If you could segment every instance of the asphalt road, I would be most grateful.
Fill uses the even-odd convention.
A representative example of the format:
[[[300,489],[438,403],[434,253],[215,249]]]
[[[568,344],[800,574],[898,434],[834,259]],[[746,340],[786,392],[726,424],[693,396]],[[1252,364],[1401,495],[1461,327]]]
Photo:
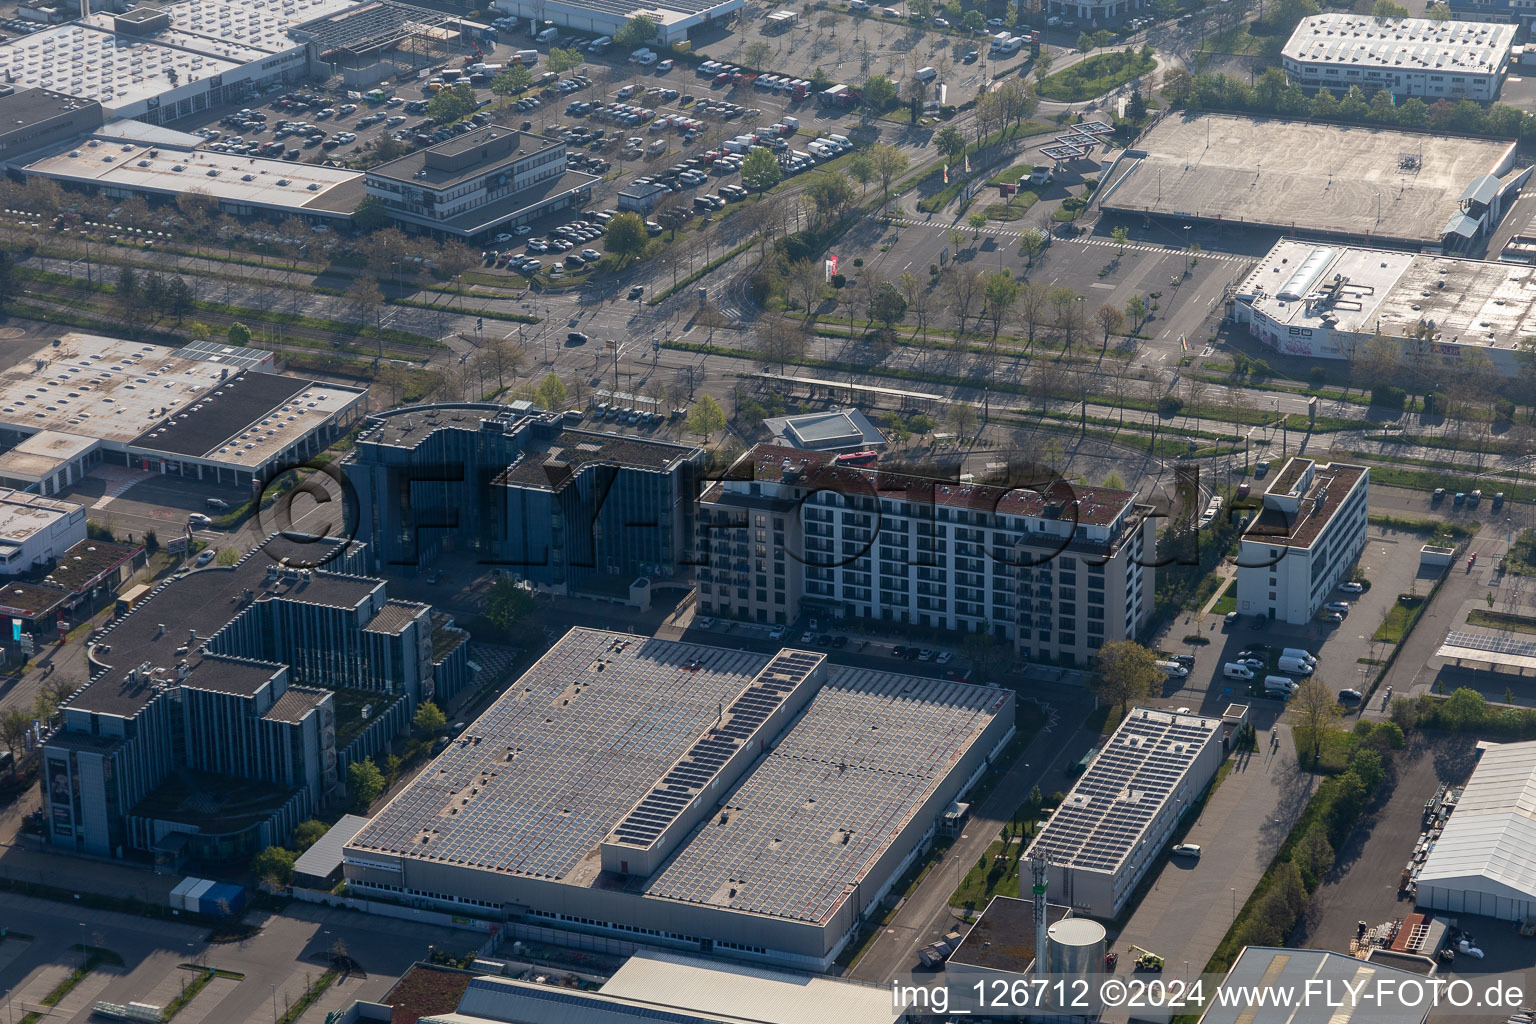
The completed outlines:
[[[1048,722],[980,804],[973,806],[963,834],[924,879],[847,975],[858,980],[882,984],[898,974],[908,973],[917,967],[916,950],[957,927],[947,900],[1035,785],[1047,792],[1066,788],[1065,770],[1088,749],[1097,735],[1080,727],[1093,702],[1085,689],[1074,687],[1031,687],[1031,694],[1045,702]]]

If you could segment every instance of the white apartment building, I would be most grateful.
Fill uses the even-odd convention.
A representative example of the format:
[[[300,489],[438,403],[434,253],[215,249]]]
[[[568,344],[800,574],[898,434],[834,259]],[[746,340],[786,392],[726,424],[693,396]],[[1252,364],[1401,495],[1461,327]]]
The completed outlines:
[[[1369,468],[1344,464],[1321,465],[1308,458],[1292,457],[1262,494],[1262,507],[1239,541],[1237,610],[1244,615],[1260,615],[1294,625],[1307,624],[1327,600],[1363,550],[1367,538]]]
[[[992,634],[1011,643],[1020,658],[1088,664],[1104,643],[1133,637],[1151,614],[1154,584],[1155,520],[1132,492],[1089,487],[1076,492],[1062,481],[1044,490],[958,483],[854,466],[832,454],[767,444],[755,447],[701,497],[697,523],[698,600],[700,613],[767,623],[791,624],[801,617],[899,622],[949,631]]]
[[[566,144],[494,123],[367,170],[365,178],[366,195],[382,200],[392,217],[406,227],[467,238],[527,221],[550,211],[587,202],[596,176],[566,169]]]
[[[1282,65],[1290,81],[1308,91],[1323,88],[1341,92],[1358,85],[1368,97],[1383,88],[1396,97],[1467,99],[1488,102],[1498,97],[1510,60],[1517,26],[1473,21],[1435,21],[1427,19],[1385,19],[1346,13],[1326,13],[1302,19],[1282,51]]]

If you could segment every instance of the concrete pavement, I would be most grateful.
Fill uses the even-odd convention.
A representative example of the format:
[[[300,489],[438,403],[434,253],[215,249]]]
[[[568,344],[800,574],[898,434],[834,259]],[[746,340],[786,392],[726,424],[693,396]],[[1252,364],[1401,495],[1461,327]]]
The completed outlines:
[[[1112,939],[1111,947],[1121,952],[1116,973],[1128,976],[1134,972],[1134,956],[1127,951],[1131,943],[1166,957],[1165,977],[1189,978],[1201,972],[1310,799],[1316,780],[1298,767],[1288,724],[1274,725],[1274,710],[1256,707],[1255,724],[1260,740],[1259,752],[1233,755],[1230,772],[1211,796],[1184,841],[1202,846],[1199,860],[1167,859],[1123,929]],[[1128,1014],[1106,1014],[1106,1022],[1129,1020]],[[1274,743],[1270,739],[1270,728],[1278,728]]]

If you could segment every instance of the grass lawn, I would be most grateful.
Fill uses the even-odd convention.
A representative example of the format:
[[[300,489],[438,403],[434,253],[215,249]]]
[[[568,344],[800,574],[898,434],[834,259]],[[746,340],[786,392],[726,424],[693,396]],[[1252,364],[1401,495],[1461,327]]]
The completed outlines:
[[[1475,608],[1468,616],[1467,621],[1470,625],[1527,633],[1536,634],[1536,618]]]
[[[1236,611],[1237,595],[1237,581],[1233,579],[1214,606],[1212,610],[1214,614],[1224,615],[1230,612]]]
[[[1420,596],[1411,596],[1401,595],[1398,599],[1373,635],[1373,640],[1399,644],[1411,629],[1414,622],[1423,609],[1427,598]]]
[[[1013,166],[999,173],[988,180],[988,184],[995,187],[1004,184],[1013,184],[1018,182],[1020,178],[1026,177],[1034,171],[1034,165],[1025,163]]]
[[[1022,855],[1023,843],[1011,843],[1004,859],[1004,845],[1000,839],[990,844],[980,863],[973,865],[960,885],[951,896],[949,902],[952,907],[974,909],[982,909],[995,894],[1015,898],[1019,895],[1020,875],[1017,857]]]
[[[1519,534],[1510,546],[1504,560],[1504,566],[1507,572],[1521,575],[1536,574],[1536,531],[1526,530]]]
[[[1149,54],[1144,59],[1138,51],[1128,48],[1097,54],[1063,70],[1047,76],[1038,86],[1038,93],[1042,98],[1073,102],[1085,100],[1105,94],[1141,75],[1153,70],[1156,61]]]
[[[989,220],[1006,221],[1013,221],[1021,219],[1025,213],[1038,202],[1038,195],[1030,191],[1020,191],[1007,201],[987,205],[983,211]]]

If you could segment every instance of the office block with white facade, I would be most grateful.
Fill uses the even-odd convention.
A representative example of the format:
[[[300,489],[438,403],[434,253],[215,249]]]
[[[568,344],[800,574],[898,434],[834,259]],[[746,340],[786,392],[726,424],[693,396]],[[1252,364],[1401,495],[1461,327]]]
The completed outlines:
[[[1025,858],[1043,857],[1049,862],[1048,889],[1051,901],[1100,918],[1116,918],[1149,868],[1156,862],[1183,814],[1193,806],[1213,779],[1224,756],[1221,717],[1135,707],[1129,713],[1032,842]]]
[[[1293,456],[1262,493],[1262,506],[1239,540],[1237,610],[1299,626],[1310,622],[1339,583],[1347,581],[1350,569],[1362,551],[1367,537],[1369,476],[1368,467],[1336,463],[1328,465]]]
[[[74,545],[86,539],[86,513],[83,505],[47,498],[40,495],[0,488],[0,575],[10,576],[36,569],[63,556]]]
[[[567,169],[565,143],[494,123],[369,169],[364,177],[367,196],[381,200],[390,215],[406,229],[469,238],[527,222],[550,211],[581,205],[590,199],[596,176]]]
[[[1038,489],[954,482],[854,465],[835,454],[764,444],[754,448],[700,498],[696,551],[699,611],[764,623],[792,623],[803,614],[900,622],[961,632],[986,632],[1008,641],[1023,658],[1063,658],[1086,665],[1104,643],[1133,637],[1151,614],[1156,521],[1131,492],[1091,487],[1076,490],[1061,482]]]
[[[1325,88],[1341,92],[1358,85],[1368,97],[1383,88],[1395,97],[1469,99],[1487,102],[1497,98],[1508,68],[1516,30],[1514,25],[1472,21],[1438,21],[1412,18],[1390,19],[1336,12],[1303,18],[1282,50],[1282,65],[1290,81],[1306,90]]]

